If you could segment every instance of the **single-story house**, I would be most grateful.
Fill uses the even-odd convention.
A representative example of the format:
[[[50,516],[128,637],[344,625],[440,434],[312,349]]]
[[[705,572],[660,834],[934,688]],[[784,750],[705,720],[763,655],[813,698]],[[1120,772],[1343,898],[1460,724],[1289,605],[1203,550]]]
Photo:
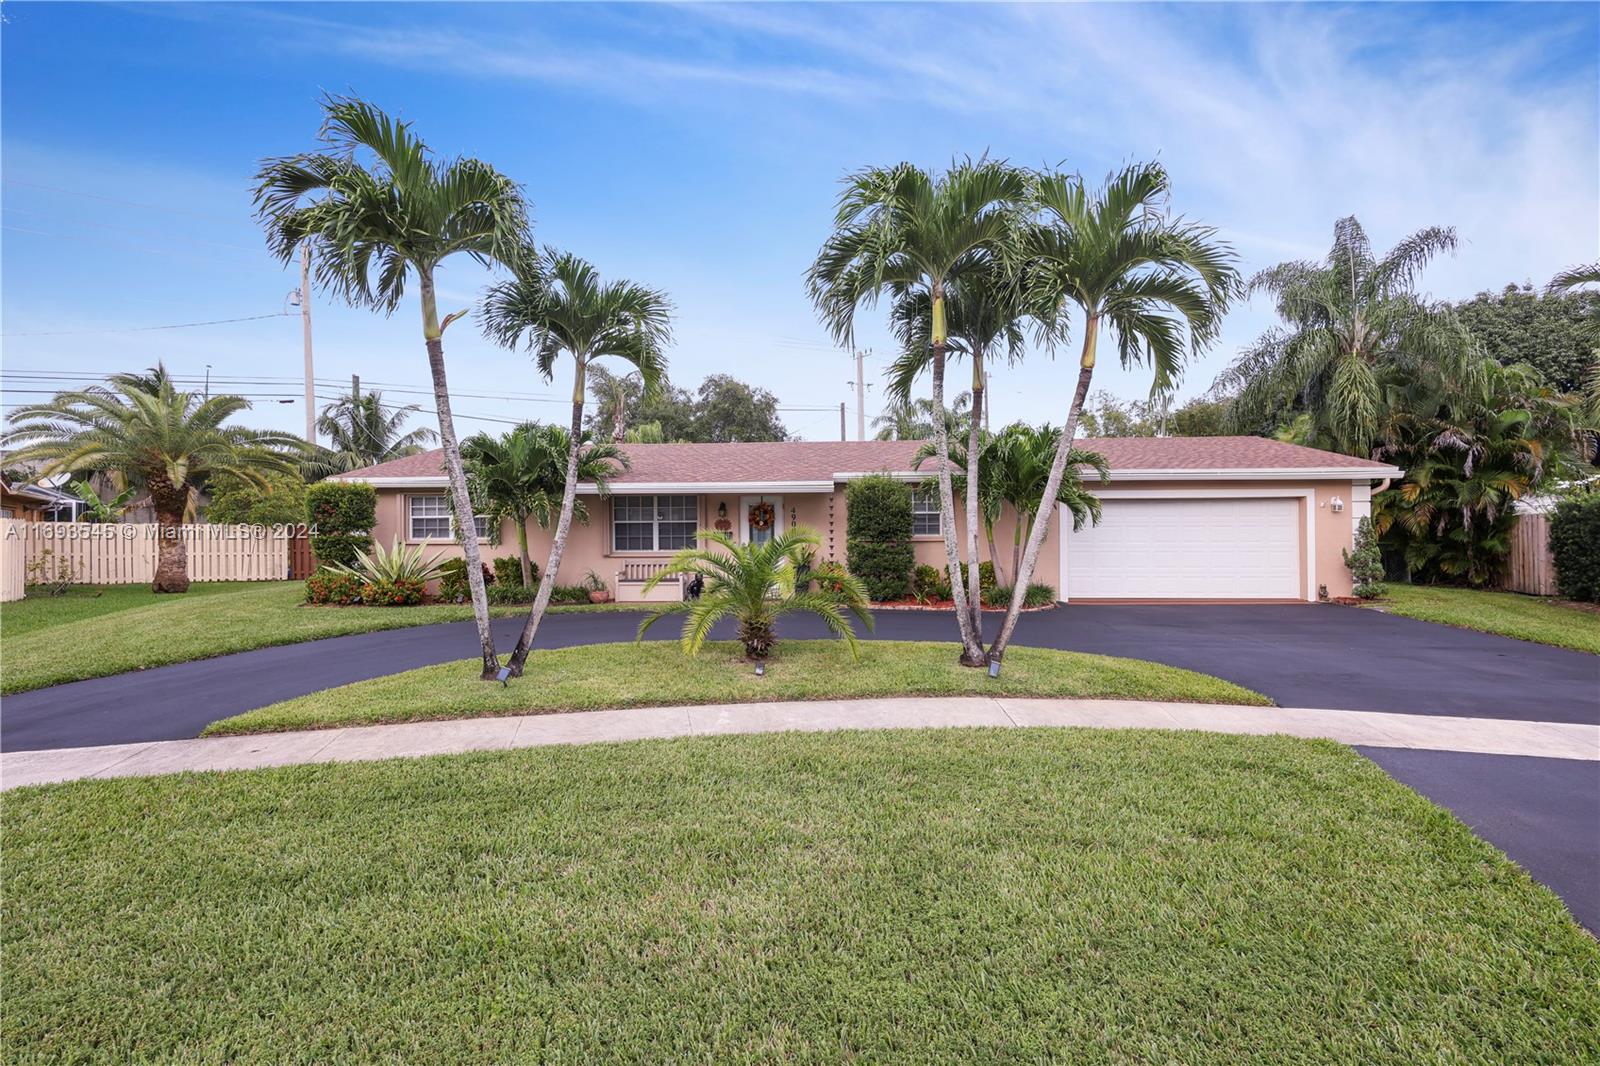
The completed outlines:
[[[1373,488],[1403,473],[1390,465],[1257,437],[1087,439],[1082,445],[1108,458],[1111,480],[1089,484],[1104,503],[1103,521],[1074,532],[1055,515],[1033,579],[1054,586],[1061,601],[1316,601],[1320,594],[1348,596],[1352,583],[1340,551],[1352,545],[1357,519],[1369,514]],[[574,585],[593,570],[622,601],[637,600],[644,581],[703,527],[725,530],[748,542],[800,523],[820,531],[823,559],[846,560],[846,483],[874,472],[921,484],[929,472],[912,467],[919,441],[625,445],[632,468],[612,479],[608,497],[597,497],[593,485],[581,485],[591,524],[574,525],[557,581]],[[441,451],[433,450],[340,475],[342,480],[368,482],[378,491],[377,542],[433,543],[455,556]],[[943,566],[937,494],[916,492],[912,534],[917,562]],[[516,554],[516,537],[508,523],[493,546],[479,519],[485,557]],[[996,547],[1009,567],[1013,517],[1007,514],[996,529]],[[541,567],[548,553],[550,534],[532,525],[529,550]],[[657,595],[679,596],[675,586],[656,589]]]
[[[0,517],[39,522],[52,521],[76,522],[79,512],[87,506],[81,499],[68,493],[44,485],[13,482],[0,476]]]

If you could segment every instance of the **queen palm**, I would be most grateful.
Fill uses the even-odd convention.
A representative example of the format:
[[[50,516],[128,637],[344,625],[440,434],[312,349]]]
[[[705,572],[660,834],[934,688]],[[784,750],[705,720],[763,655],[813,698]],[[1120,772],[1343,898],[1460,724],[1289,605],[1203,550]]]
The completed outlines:
[[[486,516],[491,530],[497,530],[504,521],[511,521],[516,529],[523,587],[534,585],[526,524],[531,518],[547,529],[560,508],[571,435],[565,427],[528,422],[520,425],[500,437],[480,432],[462,443],[462,452],[476,513]],[[592,483],[601,496],[608,494],[610,477],[630,465],[626,454],[613,442],[592,443],[586,432],[582,439],[577,479]],[[586,525],[590,519],[582,500],[574,501],[573,518]]]
[[[384,404],[381,391],[373,390],[357,395],[344,396],[324,407],[317,421],[317,430],[329,438],[331,445],[319,451],[311,463],[318,473],[342,473],[417,453],[438,438],[436,433],[428,428],[404,429],[409,416],[421,410],[418,405],[395,406]]]
[[[1335,224],[1333,246],[1324,262],[1288,261],[1256,274],[1249,288],[1271,293],[1284,326],[1267,332],[1218,379],[1220,389],[1237,393],[1230,412],[1236,427],[1253,430],[1301,410],[1309,416],[1310,439],[1321,447],[1365,457],[1381,442],[1384,423],[1402,408],[1403,392],[1415,379],[1435,377],[1466,386],[1481,367],[1481,354],[1470,333],[1447,308],[1430,305],[1414,291],[1417,276],[1436,255],[1457,248],[1455,231],[1435,226],[1415,232],[1379,259],[1357,219],[1348,216]]]
[[[856,577],[833,574],[814,590],[798,587],[798,570],[820,550],[821,536],[806,527],[796,527],[761,543],[741,544],[726,532],[702,530],[696,534],[708,546],[682,550],[644,585],[646,593],[665,580],[696,574],[705,582],[700,597],[659,607],[643,620],[638,631],[638,640],[662,618],[681,614],[686,616],[680,644],[686,654],[698,654],[716,623],[728,617],[737,622],[738,637],[748,659],[765,660],[776,642],[776,619],[787,613],[804,612],[818,615],[830,631],[846,641],[857,656],[857,639],[847,615],[852,615],[870,630],[873,626],[866,588]]]
[[[920,294],[927,301],[930,374],[935,415],[933,428],[941,511],[947,517],[955,514],[944,398],[945,368],[950,336],[947,326],[947,303],[951,288],[969,276],[998,269],[1014,260],[1029,180],[1023,171],[1000,162],[982,160],[957,163],[940,177],[908,163],[864,169],[846,178],[836,211],[833,230],[807,274],[808,291],[821,316],[841,344],[853,343],[855,310],[886,295],[898,302]],[[984,664],[981,629],[975,628],[968,589],[962,587],[954,522],[940,522],[962,646],[961,663],[976,667]],[[974,412],[980,409],[981,395],[974,395]]]
[[[472,513],[453,422],[442,344],[443,331],[466,311],[439,316],[434,271],[447,259],[462,252],[482,265],[512,265],[524,249],[529,217],[519,186],[484,162],[469,158],[438,160],[407,124],[358,99],[329,96],[323,100],[324,120],[319,137],[328,150],[264,160],[256,176],[255,206],[273,253],[287,264],[304,244],[310,248],[317,284],[349,303],[392,314],[402,300],[408,280],[415,274],[420,300],[422,332],[431,376],[445,469],[456,514]],[[492,679],[498,671],[474,524],[457,522],[457,535],[462,549],[482,654],[482,677]]]
[[[1180,373],[1187,352],[1198,353],[1215,337],[1221,317],[1239,284],[1232,251],[1213,228],[1172,216],[1164,209],[1170,186],[1166,171],[1157,163],[1138,163],[1110,176],[1098,190],[1088,188],[1081,176],[1052,173],[1039,176],[1034,191],[1040,217],[1030,236],[1030,302],[1047,321],[1058,325],[1073,308],[1082,316],[1083,339],[1076,385],[1041,495],[1040,515],[1058,494],[1073,452],[1079,417],[1094,373],[1101,328],[1114,337],[1123,367],[1150,366],[1154,392],[1168,392]],[[1012,636],[1050,523],[1041,520],[1029,532],[1015,579],[1012,602],[989,654],[998,661]]]
[[[949,447],[952,462],[966,470],[960,487],[965,497],[967,593],[972,626],[981,643],[982,627],[978,542],[980,520],[989,534],[992,560],[992,518],[980,512],[980,474],[987,361],[1002,354],[1012,363],[1021,357],[1024,345],[1022,323],[1025,313],[1021,281],[997,260],[990,261],[984,270],[974,270],[951,282],[946,290],[948,351],[967,357],[972,371],[972,406],[959,459],[954,444]],[[930,302],[924,292],[914,290],[896,302],[891,314],[892,327],[904,350],[888,373],[888,394],[893,401],[907,401],[916,378],[929,367],[932,356]]]
[[[571,421],[560,508],[544,578],[507,666],[519,677],[549,601],[564,550],[574,510],[583,438],[582,425],[586,392],[586,370],[600,358],[617,358],[637,369],[647,390],[655,387],[666,367],[663,349],[671,340],[671,305],[664,293],[627,281],[602,282],[593,266],[573,254],[547,249],[540,255],[526,254],[515,278],[491,287],[483,303],[481,317],[486,334],[510,349],[525,345],[547,382],[564,353],[574,364]]]
[[[304,443],[289,435],[224,426],[226,419],[251,406],[243,397],[224,395],[206,398],[197,393],[176,391],[169,379],[154,384],[130,376],[116,376],[105,385],[60,393],[48,402],[19,409],[10,416],[12,428],[3,439],[12,461],[41,462],[40,478],[59,472],[104,471],[147,490],[161,530],[153,592],[180,593],[188,590],[187,547],[180,531],[190,499],[208,480],[225,474],[254,486],[265,487],[271,474],[292,473]]]

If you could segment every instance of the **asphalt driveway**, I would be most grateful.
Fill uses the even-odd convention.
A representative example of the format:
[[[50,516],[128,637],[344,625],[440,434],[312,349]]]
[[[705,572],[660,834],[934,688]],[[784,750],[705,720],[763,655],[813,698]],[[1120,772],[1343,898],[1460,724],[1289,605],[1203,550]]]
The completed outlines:
[[[1600,657],[1357,609],[1308,605],[1072,605],[1024,616],[1016,637],[1021,644],[1141,658],[1213,674],[1263,693],[1280,705],[1600,724]],[[195,737],[211,721],[326,688],[476,655],[475,629],[465,622],[363,634],[265,649],[8,695],[0,708],[0,750],[32,750]],[[541,648],[631,640],[640,616],[632,613],[552,614],[541,627]],[[953,640],[955,624],[947,612],[881,611],[875,638]],[[787,620],[781,631],[791,637],[825,637],[820,621],[801,617]],[[494,628],[501,649],[512,645],[521,620],[500,619]],[[651,639],[676,639],[671,626],[662,625]]]

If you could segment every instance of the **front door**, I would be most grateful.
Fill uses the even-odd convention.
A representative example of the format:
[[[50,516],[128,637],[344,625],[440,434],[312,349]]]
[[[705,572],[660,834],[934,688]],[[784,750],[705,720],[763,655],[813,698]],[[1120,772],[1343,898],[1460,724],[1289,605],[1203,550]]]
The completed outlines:
[[[763,544],[783,532],[784,515],[782,496],[741,496],[740,503],[740,538],[742,544]]]

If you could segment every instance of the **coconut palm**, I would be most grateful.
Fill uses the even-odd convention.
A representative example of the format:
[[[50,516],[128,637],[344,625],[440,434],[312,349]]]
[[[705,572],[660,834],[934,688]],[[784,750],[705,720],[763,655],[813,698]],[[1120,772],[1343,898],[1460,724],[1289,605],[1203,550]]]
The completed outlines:
[[[381,391],[373,390],[357,395],[344,396],[324,407],[317,420],[317,430],[329,438],[330,445],[317,451],[309,463],[314,472],[322,476],[354,470],[417,453],[438,438],[433,430],[423,427],[407,431],[405,425],[410,415],[421,411],[418,405],[395,406],[384,404]]]
[[[11,461],[40,463],[37,478],[58,473],[104,471],[147,490],[161,530],[153,592],[178,594],[188,590],[187,549],[181,530],[187,508],[198,489],[212,478],[226,474],[250,484],[265,487],[269,475],[293,472],[304,443],[291,436],[222,425],[229,417],[251,406],[243,397],[224,395],[206,398],[197,393],[176,391],[168,379],[154,383],[117,375],[105,385],[57,394],[51,401],[15,410],[3,444]]]
[[[833,229],[807,274],[808,291],[822,318],[841,345],[853,343],[855,310],[886,295],[898,302],[919,293],[928,303],[929,368],[936,416],[933,421],[941,511],[946,517],[955,514],[945,412],[944,379],[950,335],[947,325],[947,303],[953,287],[971,275],[1003,269],[1016,258],[1029,181],[1025,172],[998,161],[968,161],[954,165],[941,177],[908,163],[865,169],[847,177],[838,202]],[[954,522],[941,523],[962,648],[960,662],[973,667],[985,664],[981,629],[974,626],[970,591],[962,586]]]
[[[955,459],[956,443],[950,445],[951,460],[966,470],[960,491],[965,495],[967,594],[973,629],[981,643],[982,629],[978,544],[980,480],[978,466],[982,454],[983,408],[988,360],[1004,354],[1009,364],[1020,358],[1025,344],[1022,324],[1025,314],[1023,289],[1019,278],[998,261],[990,261],[985,269],[972,271],[948,284],[946,299],[947,351],[968,358],[972,374],[972,405],[961,452],[965,459]],[[931,364],[931,306],[925,292],[913,291],[896,302],[891,314],[891,325],[904,350],[888,370],[888,394],[892,400],[908,401],[914,382]],[[992,535],[992,519],[985,524]]]
[[[1420,378],[1437,377],[1463,384],[1482,367],[1481,351],[1470,333],[1447,307],[1430,305],[1414,291],[1418,275],[1434,257],[1458,246],[1453,228],[1433,227],[1417,231],[1378,259],[1357,219],[1348,216],[1335,224],[1333,245],[1325,262],[1286,262],[1258,273],[1249,288],[1271,293],[1285,326],[1268,331],[1217,380],[1218,389],[1237,392],[1231,414],[1236,427],[1249,432],[1302,411],[1310,416],[1311,440],[1319,446],[1364,457],[1381,441],[1384,423],[1402,409],[1397,402],[1407,385]]]
[[[408,281],[415,274],[420,300],[421,321],[452,504],[459,515],[472,513],[453,422],[442,344],[443,332],[466,311],[439,316],[434,271],[447,259],[462,252],[483,265],[512,265],[526,246],[528,211],[519,186],[487,164],[473,158],[437,159],[409,125],[358,99],[330,96],[323,99],[324,123],[318,136],[327,150],[264,160],[256,176],[255,206],[272,252],[286,264],[305,246],[310,248],[317,284],[350,304],[392,314],[403,298]],[[498,672],[474,523],[456,522],[482,651],[482,677],[492,680]]]
[[[533,582],[527,525],[530,517],[546,529],[559,512],[571,435],[564,427],[527,422],[498,437],[481,432],[462,443],[462,452],[476,513],[484,515],[495,533],[504,521],[511,521],[517,534],[523,588],[532,588]],[[610,477],[631,465],[625,453],[612,442],[593,443],[586,432],[581,441],[577,479],[594,484],[599,495],[608,495]],[[574,501],[573,518],[586,526],[590,518],[582,500]]]
[[[696,535],[708,546],[682,550],[644,585],[645,593],[664,581],[697,574],[705,583],[700,597],[662,606],[640,622],[638,640],[662,618],[681,614],[686,616],[680,644],[686,654],[697,655],[716,623],[725,618],[734,618],[747,659],[765,660],[776,642],[776,619],[787,613],[806,612],[818,615],[830,631],[849,643],[853,656],[857,655],[857,639],[847,615],[852,615],[870,630],[873,624],[865,586],[855,577],[839,573],[813,590],[800,588],[795,575],[820,550],[821,536],[813,529],[796,527],[762,543],[740,544],[727,533],[704,529]]]
[[[1095,370],[1100,330],[1106,328],[1115,341],[1122,366],[1147,365],[1153,373],[1152,394],[1171,391],[1188,353],[1199,353],[1216,335],[1220,320],[1239,284],[1234,254],[1213,228],[1170,215],[1164,208],[1171,184],[1164,169],[1157,163],[1138,163],[1110,176],[1098,190],[1090,189],[1079,175],[1049,174],[1039,176],[1034,192],[1041,217],[1030,238],[1030,306],[1058,328],[1071,308],[1082,315],[1083,337],[1077,382],[1040,500],[1055,500],[1071,458],[1080,414]],[[1015,579],[1012,601],[989,655],[999,660],[1013,634],[1049,523],[1042,520],[1029,532]]]
[[[560,510],[544,575],[530,613],[507,665],[519,677],[554,586],[573,515],[583,436],[582,426],[588,366],[602,358],[617,358],[637,369],[647,389],[655,387],[666,367],[663,349],[671,340],[671,304],[664,293],[624,280],[603,283],[593,266],[573,254],[547,249],[538,256],[528,253],[514,279],[492,286],[483,302],[481,320],[486,333],[507,348],[526,347],[547,382],[563,353],[572,359],[574,367],[571,422]]]

